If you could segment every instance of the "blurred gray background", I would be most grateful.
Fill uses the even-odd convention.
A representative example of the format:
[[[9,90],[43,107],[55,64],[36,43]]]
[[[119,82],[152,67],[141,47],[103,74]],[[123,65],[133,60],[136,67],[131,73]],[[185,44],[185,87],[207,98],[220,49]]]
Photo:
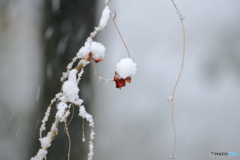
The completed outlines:
[[[154,0],[142,1],[112,0],[111,9],[116,11],[117,15],[116,22],[131,53],[131,57],[137,65],[138,70],[131,83],[120,90],[115,88],[115,83],[106,83],[98,80],[93,73],[93,67],[89,65],[85,71],[83,79],[80,85],[82,97],[89,113],[93,115],[95,122],[95,151],[94,160],[167,160],[171,154],[173,146],[173,131],[171,123],[171,104],[166,100],[171,93],[180,69],[182,53],[182,32],[180,22],[174,8],[169,0],[161,1]],[[61,73],[65,71],[66,64],[73,58],[89,34],[98,23],[105,1],[67,0],[38,1],[34,0],[0,0],[0,154],[1,160],[25,160],[35,155],[40,145],[38,141],[38,133],[41,120],[47,107],[54,95],[60,91],[61,83],[59,82]],[[240,152],[240,36],[240,0],[223,0],[181,1],[175,0],[176,3],[185,19],[186,33],[186,56],[183,74],[175,94],[175,123],[177,131],[177,142],[175,160],[184,160],[188,159],[201,160],[219,159],[219,157],[210,157],[210,151],[223,152]],[[96,64],[99,75],[105,78],[112,78],[118,61],[122,58],[127,57],[127,53],[113,24],[110,20],[108,27],[95,38],[106,47],[106,56],[103,62]],[[77,115],[77,109],[75,108],[74,122],[69,127],[73,142],[72,153],[72,159],[86,159],[88,142],[81,142],[81,119]],[[67,149],[67,136],[60,132],[50,151],[49,160],[59,160],[66,159]],[[239,157],[220,157],[223,159],[237,160]],[[88,129],[85,133],[88,139]]]

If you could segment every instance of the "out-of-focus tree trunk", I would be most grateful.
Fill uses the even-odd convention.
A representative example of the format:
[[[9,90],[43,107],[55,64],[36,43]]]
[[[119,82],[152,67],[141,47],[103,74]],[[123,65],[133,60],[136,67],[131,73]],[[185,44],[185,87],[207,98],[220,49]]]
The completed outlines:
[[[43,6],[44,11],[43,22],[43,43],[45,55],[45,76],[44,80],[42,105],[39,112],[39,119],[42,119],[46,110],[54,96],[61,90],[61,86],[60,77],[62,76],[62,72],[66,72],[66,66],[76,54],[87,38],[94,27],[94,22],[95,4],[94,0],[45,0],[45,4]],[[78,115],[78,107],[74,107],[75,110],[73,119],[69,126],[69,130],[72,142],[71,149],[71,160],[78,159],[86,159],[87,153],[88,153],[87,142],[83,143],[82,140],[82,119]],[[58,160],[67,159],[68,149],[68,139],[62,124],[60,124],[58,134],[54,140],[47,156],[49,160]],[[89,72],[89,68],[87,67],[80,83],[83,86],[88,88],[88,92],[91,91]],[[36,153],[40,146],[39,142],[35,140],[32,152]],[[54,115],[52,115],[48,124],[47,131],[54,120]],[[88,99],[84,98],[84,105],[88,108]],[[51,113],[55,113],[56,105],[53,105]],[[84,90],[81,89],[80,94],[84,94]],[[36,135],[36,140],[39,140]],[[39,129],[40,123],[38,127]]]

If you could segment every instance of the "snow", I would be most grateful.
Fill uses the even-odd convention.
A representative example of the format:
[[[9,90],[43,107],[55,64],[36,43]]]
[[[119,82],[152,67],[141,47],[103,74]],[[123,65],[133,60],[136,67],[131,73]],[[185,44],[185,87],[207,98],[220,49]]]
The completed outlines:
[[[136,72],[137,68],[136,67],[137,64],[135,62],[134,64],[131,58],[124,58],[126,59],[121,59],[120,62],[118,62],[116,66],[117,67],[117,71],[116,69],[118,76],[119,74],[119,78],[124,78],[122,79],[128,78],[126,77],[132,78],[132,77]]]
[[[15,113],[13,112],[10,118],[11,119],[12,119]]]
[[[61,81],[63,81],[67,78],[68,74],[68,72],[63,72],[62,74]]]
[[[88,160],[92,160],[94,154],[93,150],[94,146],[93,147],[94,131],[94,123],[92,115],[86,112],[85,108],[86,107],[82,106],[83,100],[79,98],[78,94],[80,90],[77,84],[80,82],[82,75],[84,71],[84,67],[90,63],[92,58],[97,62],[102,61],[103,57],[104,59],[106,49],[101,43],[93,41],[93,39],[99,31],[103,30],[107,26],[110,15],[109,5],[111,1],[107,0],[105,2],[106,5],[102,13],[102,16],[99,23],[99,26],[94,29],[94,30],[87,39],[83,47],[80,48],[77,54],[67,66],[67,71],[62,74],[61,80],[63,83],[62,88],[60,93],[56,94],[55,98],[51,102],[50,106],[48,108],[42,121],[42,124],[40,128],[40,136],[39,140],[41,144],[41,148],[35,157],[31,158],[31,160],[41,160],[45,158],[47,154],[47,150],[51,145],[52,141],[57,134],[58,130],[57,128],[59,122],[66,122],[67,118],[71,112],[69,110],[72,104],[73,105],[79,106],[79,116],[86,119],[91,127],[90,135],[89,146]],[[45,137],[42,138],[42,131],[46,129],[45,125],[48,120],[50,114],[51,106],[57,99],[57,112],[55,116],[55,120],[50,130]],[[73,66],[78,59],[79,61],[76,68],[73,68]],[[40,89],[39,88],[36,100],[40,99],[39,98]],[[83,141],[85,141],[84,134],[83,135]]]
[[[88,160],[92,160],[92,158],[94,154],[94,152],[89,152],[88,156]],[[93,143],[89,144],[89,147],[92,151],[93,149],[93,145],[91,144]]]
[[[31,160],[43,160],[43,158],[45,158],[47,153],[47,149],[51,146],[52,137],[53,138],[56,133],[57,135],[57,132],[58,130],[56,125],[57,121],[56,119],[55,122],[52,124],[51,131],[50,131],[46,134],[48,135],[42,138],[39,138],[39,140],[41,144],[41,150],[40,148],[36,156],[31,158]]]
[[[40,128],[40,131],[42,131],[46,129],[45,125],[48,120],[48,118],[50,114],[51,107],[48,107],[47,112],[46,110],[45,115],[43,119],[42,120],[42,124]],[[53,102],[52,101],[52,103],[53,103]]]
[[[173,97],[171,96],[170,96],[166,99],[170,102],[174,101],[173,100]]]
[[[90,123],[89,126],[94,127],[94,122],[92,116],[93,115],[88,114],[86,111],[84,106],[82,106],[84,105],[80,106],[79,111],[79,116],[83,117],[81,118],[86,118],[89,123]]]
[[[22,128],[18,128],[17,133],[16,131],[16,135],[18,135],[21,129]]]
[[[97,32],[95,29],[90,35],[90,37],[96,37],[94,36],[98,33]],[[97,29],[97,28],[96,27],[96,29]]]
[[[41,148],[41,150],[40,148],[36,156],[31,158],[31,160],[43,160],[44,156],[45,158],[47,154],[47,151],[46,150]]]
[[[64,95],[60,98],[61,101],[66,102],[70,102],[75,103],[76,100],[79,99],[78,93],[79,91],[79,87],[78,89],[76,77],[78,71],[76,69],[72,69],[69,73],[68,80],[64,82],[63,87],[62,85],[62,90]]]
[[[42,149],[43,148],[47,148],[50,147],[51,143],[51,134],[48,133],[47,136],[39,139],[41,144]]]
[[[79,84],[79,82],[81,79],[83,72],[84,74],[84,69],[82,67],[82,69],[78,74],[77,84],[78,82]],[[82,101],[80,104],[76,103],[76,104],[80,106],[83,101],[84,100],[78,99]],[[81,59],[80,63],[83,64],[87,62],[81,62],[82,60]],[[89,60],[88,63],[90,63]],[[84,60],[83,59],[83,61],[84,61]]]
[[[89,147],[88,160],[92,160],[94,154],[93,150],[94,146],[93,144],[94,134],[95,134],[93,129],[94,127],[94,122],[92,116],[91,114],[90,116],[90,114],[86,112],[85,108],[83,105],[79,107],[79,116],[83,117],[81,118],[87,118],[85,119],[89,122],[89,126],[93,127],[92,128],[90,132],[90,136]],[[85,138],[83,138],[83,141],[85,141]]]
[[[102,13],[102,17],[101,17],[99,25],[96,30],[98,31],[101,30],[107,26],[110,15],[111,10],[110,12],[109,7],[110,6],[105,6],[105,7]]]
[[[85,142],[87,140],[84,138],[82,138],[82,142]]]
[[[40,144],[41,142],[41,147],[38,152],[36,156],[31,158],[31,160],[42,160],[46,157],[47,153],[47,149],[51,146],[51,142],[56,134],[57,134],[58,131],[57,126],[58,121],[55,118],[55,121],[52,125],[51,130],[46,134],[48,135],[42,138],[39,138]],[[46,113],[45,116],[46,118]]]
[[[60,102],[57,106],[58,112],[57,110],[56,117],[56,118],[60,119],[60,122],[65,122],[66,120],[66,118],[69,114],[69,110],[67,113],[66,109],[67,111],[67,108],[69,108],[67,104],[63,102]]]
[[[89,53],[90,53],[90,51],[89,46],[86,46],[86,45],[82,47],[81,48],[77,54],[77,57],[82,58],[87,58]]]
[[[77,58],[78,57],[82,59],[88,59],[89,57],[89,53],[92,53],[92,58],[95,60],[102,60],[104,58],[105,54],[105,50],[106,50],[104,46],[101,43],[97,42],[87,41],[83,47],[81,47],[81,48],[77,54]],[[84,66],[88,64],[88,63],[84,65]]]
[[[92,42],[90,48],[90,50],[92,54],[94,60],[102,60],[104,58],[105,54],[105,50],[106,50],[105,48],[101,43],[97,42]]]
[[[41,86],[39,86],[37,90],[36,99],[36,101],[38,101],[40,96],[41,88]]]
[[[94,137],[95,133],[93,132],[90,133],[90,138],[93,139],[94,139]]]

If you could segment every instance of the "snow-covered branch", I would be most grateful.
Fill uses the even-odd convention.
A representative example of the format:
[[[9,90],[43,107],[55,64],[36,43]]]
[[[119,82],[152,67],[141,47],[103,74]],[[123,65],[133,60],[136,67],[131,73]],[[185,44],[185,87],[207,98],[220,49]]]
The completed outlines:
[[[110,5],[110,0],[105,0],[105,4],[99,24],[90,35],[85,42],[84,46],[82,46],[77,54],[67,66],[67,71],[63,73],[61,79],[62,85],[62,89],[60,93],[56,94],[55,98],[51,102],[48,108],[42,121],[42,124],[40,128],[40,136],[39,140],[41,144],[41,147],[35,157],[31,158],[31,160],[41,160],[47,157],[48,149],[50,147],[53,140],[58,132],[58,124],[64,121],[65,125],[65,130],[70,141],[70,139],[67,127],[67,119],[70,114],[70,108],[74,105],[79,107],[79,116],[88,121],[91,128],[90,134],[89,147],[88,160],[92,160],[94,154],[93,150],[94,130],[94,124],[93,117],[87,112],[82,104],[83,100],[79,98],[80,89],[78,85],[84,72],[84,68],[93,60],[96,62],[102,61],[105,55],[106,48],[101,43],[94,41],[94,39],[98,32],[102,30],[106,27],[111,16]],[[129,57],[121,60],[116,66],[117,68],[112,81],[115,81],[116,87],[120,89],[126,85],[126,82],[130,83],[132,77],[136,71],[136,64]],[[57,111],[55,114],[55,120],[51,127],[50,131],[43,138],[42,133],[46,128],[46,123],[50,114],[51,108],[56,101]],[[79,60],[76,68],[73,68],[74,63],[75,63]],[[68,154],[68,159],[70,159],[70,154]],[[100,80],[104,80],[101,77]],[[85,141],[85,138],[82,140]],[[70,146],[69,151],[70,153]]]
[[[102,13],[102,16],[100,20],[99,26],[95,28],[95,29],[86,40],[85,45],[81,48],[77,54],[73,59],[67,66],[67,72],[63,73],[61,80],[63,83],[62,87],[62,91],[55,96],[47,110],[43,119],[42,124],[40,128],[40,136],[39,140],[41,145],[41,147],[36,155],[30,159],[33,160],[41,160],[47,157],[48,149],[50,147],[53,140],[58,132],[58,124],[61,122],[66,122],[68,117],[70,113],[70,108],[73,104],[79,107],[79,116],[85,119],[89,122],[89,126],[91,127],[89,145],[89,149],[88,160],[92,160],[94,154],[93,150],[94,146],[93,147],[94,131],[94,123],[92,115],[87,112],[82,104],[83,100],[79,98],[79,93],[80,89],[78,86],[78,84],[81,79],[81,77],[84,72],[84,67],[90,63],[92,58],[97,62],[101,61],[105,55],[105,47],[101,43],[93,41],[93,39],[99,31],[103,30],[107,26],[110,15],[110,10],[109,8],[110,4],[110,0],[106,0],[105,3],[106,5]],[[46,136],[42,137],[42,133],[46,128],[46,123],[50,114],[51,108],[54,102],[58,101],[57,102],[57,111],[55,115],[55,120],[52,125]],[[81,60],[78,63],[76,68],[72,68],[73,64],[79,59]]]

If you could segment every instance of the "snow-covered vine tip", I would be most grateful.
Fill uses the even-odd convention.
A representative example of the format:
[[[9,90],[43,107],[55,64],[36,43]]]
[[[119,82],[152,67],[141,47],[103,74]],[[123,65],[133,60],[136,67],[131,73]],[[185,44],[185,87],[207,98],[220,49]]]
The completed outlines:
[[[137,68],[136,69],[137,64],[133,62],[131,58],[123,58],[125,59],[121,59],[120,62],[118,62],[116,66],[117,68],[114,75],[114,80],[116,84],[116,88],[119,88],[120,89],[126,85],[126,82],[130,83],[133,76],[136,72]]]

